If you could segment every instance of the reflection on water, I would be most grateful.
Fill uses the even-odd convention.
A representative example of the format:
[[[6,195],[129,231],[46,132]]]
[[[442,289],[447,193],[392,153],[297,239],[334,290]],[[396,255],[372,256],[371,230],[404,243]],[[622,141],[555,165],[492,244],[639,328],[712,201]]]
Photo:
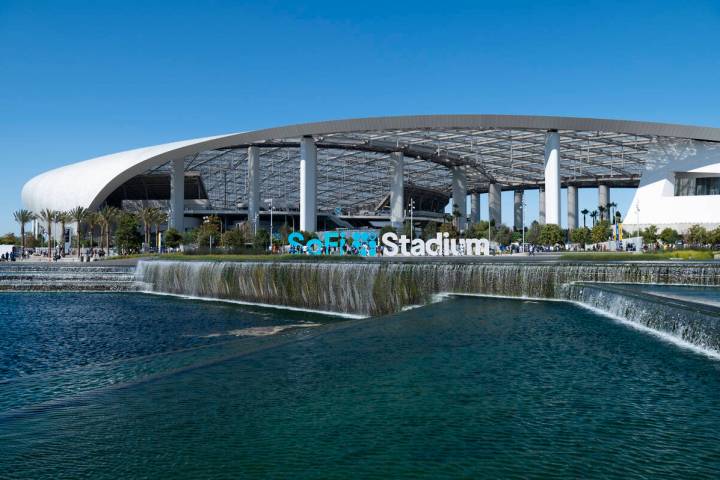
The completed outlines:
[[[720,453],[720,363],[681,349],[569,304],[460,297],[387,317],[336,322],[314,328],[294,328],[261,337],[207,336],[241,329],[321,323],[319,317],[298,313],[268,312],[167,298],[126,295],[83,296],[73,300],[79,322],[101,322],[84,341],[100,360],[113,355],[116,361],[98,365],[94,356],[64,344],[55,355],[65,370],[56,373],[50,363],[15,359],[0,387],[0,469],[7,478],[125,478],[142,476],[156,478],[276,477],[283,478],[449,478],[453,477],[518,478],[570,477],[575,478],[717,478]],[[42,325],[26,338],[16,334],[13,351],[3,342],[3,364],[27,343],[41,356]],[[118,375],[115,386],[100,385],[80,395],[67,395],[74,381],[86,382],[96,368],[101,378]],[[66,295],[42,297],[62,314],[54,316],[45,308],[44,329],[65,322]],[[112,337],[124,338],[110,355],[92,345],[96,338],[103,345]],[[33,302],[32,298],[2,297],[8,302]],[[117,321],[105,323],[104,312],[112,312]],[[54,377],[65,377],[62,388],[53,386]],[[37,395],[47,407],[32,408]],[[13,315],[5,308],[0,319],[5,322]],[[155,346],[163,338],[168,349]]]

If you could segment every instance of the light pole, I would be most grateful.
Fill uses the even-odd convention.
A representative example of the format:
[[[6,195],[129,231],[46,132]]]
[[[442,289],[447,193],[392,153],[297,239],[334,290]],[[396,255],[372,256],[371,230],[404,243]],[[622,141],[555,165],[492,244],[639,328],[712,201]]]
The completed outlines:
[[[408,205],[410,212],[410,231],[411,241],[413,240],[414,236],[413,216],[414,212],[415,204],[414,199],[411,198],[411,199]]]
[[[522,251],[524,254],[525,250],[525,227],[524,216],[524,212],[526,205],[524,199],[521,203],[521,209],[522,219],[521,223],[522,237]]]
[[[640,212],[639,203],[639,199],[636,205],[636,224],[637,234],[639,239],[637,243],[639,247],[638,251],[642,250],[642,246],[640,245],[640,241],[642,238],[640,231],[639,224],[639,216]]]

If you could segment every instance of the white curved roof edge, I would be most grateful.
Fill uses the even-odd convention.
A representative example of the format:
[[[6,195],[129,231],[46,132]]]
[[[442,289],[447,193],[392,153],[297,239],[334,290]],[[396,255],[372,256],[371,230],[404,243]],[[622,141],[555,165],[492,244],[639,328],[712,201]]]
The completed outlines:
[[[187,155],[213,147],[209,145],[212,141],[233,135],[223,135],[175,142],[125,151],[98,157],[50,170],[33,178],[24,185],[21,195],[24,207],[35,212],[48,208],[55,210],[69,210],[77,206],[96,209],[112,191],[133,177],[146,171],[152,165],[159,165],[177,157]]]
[[[201,138],[136,149],[103,156],[51,170],[35,177],[25,184],[22,191],[22,202],[25,207],[36,212],[46,208],[65,210],[80,206],[95,210],[112,191],[134,176],[173,159],[213,149],[274,139],[295,138],[304,136],[365,131],[402,129],[492,128],[596,131],[696,139],[720,142],[720,129],[648,122],[566,117],[501,115],[429,115],[378,117],[340,120],[300,124],[254,131]]]

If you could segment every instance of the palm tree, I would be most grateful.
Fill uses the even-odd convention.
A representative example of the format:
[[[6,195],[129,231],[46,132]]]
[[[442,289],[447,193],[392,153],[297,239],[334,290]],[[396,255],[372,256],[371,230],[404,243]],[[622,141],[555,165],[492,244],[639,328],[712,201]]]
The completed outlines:
[[[66,252],[65,233],[65,228],[67,223],[71,221],[70,213],[63,211],[58,211],[56,218],[56,222],[59,222],[61,226],[60,229],[60,234],[61,256],[65,257]]]
[[[109,256],[110,244],[110,231],[112,227],[112,224],[117,216],[118,212],[117,208],[110,206],[105,206],[98,212],[99,218],[99,222],[102,228],[101,237],[104,233],[105,241],[105,251]]]
[[[43,209],[38,215],[39,218],[46,223],[47,228],[48,242],[47,240],[48,256],[49,260],[52,261],[52,225],[55,220],[56,216],[56,212],[50,209]]]
[[[606,210],[606,207],[602,205],[600,205],[599,207],[598,205],[598,210],[601,222],[605,218],[604,214]]]
[[[77,255],[79,259],[81,255],[81,226],[87,215],[89,213],[84,207],[78,206],[68,212],[72,220],[76,223],[77,245]]]
[[[35,215],[32,211],[24,209],[13,212],[14,220],[20,225],[21,241],[22,251],[24,254],[26,245],[25,230],[25,225],[35,219]]]
[[[143,207],[137,212],[137,216],[143,224],[144,236],[144,242],[145,246],[149,246],[150,240],[150,230],[154,220],[154,216],[156,213],[157,209],[152,207]]]
[[[595,210],[591,212],[590,215],[593,221],[593,227],[595,226],[598,215],[599,214],[597,210]]]
[[[159,251],[160,243],[160,236],[161,228],[162,224],[166,223],[168,219],[168,214],[160,209],[156,209],[153,218],[153,222],[155,226],[156,240],[156,246]]]
[[[615,202],[611,202],[607,204],[607,209],[609,213],[609,217],[610,219],[614,219],[615,215],[613,213],[613,209],[617,207],[617,205]]]
[[[584,209],[580,212],[583,216],[583,227],[586,228],[586,215],[590,212],[586,209]]]
[[[98,214],[95,212],[87,212],[85,218],[85,222],[88,227],[90,241],[89,243],[90,249],[93,249],[94,241],[94,231],[99,222]]]

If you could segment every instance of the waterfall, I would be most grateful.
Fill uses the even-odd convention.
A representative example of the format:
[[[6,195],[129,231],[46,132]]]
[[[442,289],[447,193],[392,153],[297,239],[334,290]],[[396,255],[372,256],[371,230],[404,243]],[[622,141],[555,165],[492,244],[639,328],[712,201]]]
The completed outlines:
[[[576,301],[635,324],[646,327],[654,331],[664,333],[691,345],[715,352],[720,352],[720,308],[671,298],[657,294],[642,292],[612,285],[574,283],[564,286],[563,298]]]
[[[702,285],[720,285],[720,266],[711,264],[633,263],[521,263],[499,262],[467,263],[342,262],[246,262],[140,261],[135,276],[149,291],[208,298],[233,300],[364,315],[378,315],[396,312],[407,306],[426,304],[436,293],[467,293],[539,298],[564,298],[563,286],[575,282],[648,283]]]
[[[19,263],[0,265],[0,291],[129,291],[135,289],[135,276],[133,267],[118,265],[92,265],[53,263]]]

